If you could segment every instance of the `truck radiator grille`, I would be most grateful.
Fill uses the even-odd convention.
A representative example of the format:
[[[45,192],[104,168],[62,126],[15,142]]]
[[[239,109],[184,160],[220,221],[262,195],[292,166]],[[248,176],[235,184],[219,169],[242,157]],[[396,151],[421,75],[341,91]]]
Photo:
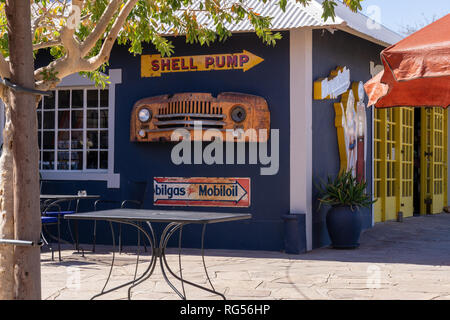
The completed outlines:
[[[224,122],[225,116],[223,113],[222,107],[216,106],[212,101],[192,100],[183,100],[179,101],[172,101],[167,103],[167,105],[158,109],[158,114],[155,116],[156,120],[153,124],[159,129],[194,128],[194,121],[200,121],[203,128],[210,128],[223,129],[226,123]]]

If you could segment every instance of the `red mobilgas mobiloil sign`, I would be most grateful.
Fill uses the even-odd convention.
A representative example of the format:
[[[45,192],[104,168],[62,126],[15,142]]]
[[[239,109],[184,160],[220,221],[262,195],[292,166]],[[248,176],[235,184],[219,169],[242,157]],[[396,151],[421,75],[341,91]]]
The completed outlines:
[[[189,206],[203,206],[226,207],[250,207],[250,178],[216,178],[194,177],[185,178],[179,177],[154,177],[154,205]]]

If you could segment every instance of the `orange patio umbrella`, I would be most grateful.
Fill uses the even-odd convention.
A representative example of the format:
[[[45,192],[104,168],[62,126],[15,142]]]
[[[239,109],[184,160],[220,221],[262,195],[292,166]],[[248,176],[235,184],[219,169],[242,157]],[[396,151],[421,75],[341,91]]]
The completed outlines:
[[[402,106],[438,106],[446,108],[450,105],[450,13],[439,20],[418,31],[394,45],[387,48],[381,52],[381,59],[385,69],[365,84],[365,89],[369,97],[369,106],[374,105],[379,108]]]

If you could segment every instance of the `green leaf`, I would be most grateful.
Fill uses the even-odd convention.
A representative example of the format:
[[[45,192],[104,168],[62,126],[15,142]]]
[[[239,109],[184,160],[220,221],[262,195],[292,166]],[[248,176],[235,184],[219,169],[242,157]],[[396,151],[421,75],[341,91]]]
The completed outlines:
[[[320,183],[316,184],[316,187],[319,193],[319,210],[322,204],[325,205],[336,206],[340,205],[349,206],[353,209],[354,208],[358,209],[361,207],[370,207],[375,201],[371,201],[371,195],[366,193],[367,185],[365,181],[358,182],[356,178],[353,176],[351,171],[336,176],[334,179],[330,176],[328,176],[326,184],[320,178]]]

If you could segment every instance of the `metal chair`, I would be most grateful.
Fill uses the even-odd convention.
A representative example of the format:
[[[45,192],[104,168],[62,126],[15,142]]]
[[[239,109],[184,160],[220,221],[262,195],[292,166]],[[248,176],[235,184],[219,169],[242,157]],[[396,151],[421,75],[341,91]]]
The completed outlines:
[[[43,228],[50,237],[55,238],[48,231],[46,227],[49,225],[57,225],[57,238],[59,258],[60,263],[62,261],[61,254],[61,244],[60,223],[60,219],[61,215],[59,213],[55,216],[47,216],[47,212],[49,209],[54,207],[58,209],[57,213],[62,211],[58,204],[52,204],[45,207],[41,214],[41,223]],[[54,259],[54,249],[47,240],[44,235],[43,229],[41,231],[41,237],[43,244],[49,247],[51,251],[52,255],[52,262]]]
[[[147,190],[147,181],[129,181],[125,190],[126,195],[125,200],[121,201],[117,200],[99,200],[95,201],[94,206],[94,210],[97,211],[100,204],[110,204],[117,205],[117,208],[126,208],[131,206],[138,209],[142,208],[144,202],[144,198]],[[96,230],[97,222],[98,221],[94,220],[93,239],[93,247],[92,251],[95,252],[96,240]],[[119,224],[119,253],[123,252],[122,251],[122,226],[123,225]],[[143,243],[145,252],[147,252],[147,249],[144,238]],[[141,240],[141,233],[142,232],[138,231],[138,236]]]
[[[43,200],[45,201],[41,201],[41,211],[42,213],[45,209],[46,211],[45,215],[49,217],[60,217],[64,218],[64,216],[70,214],[74,214],[78,212],[79,201],[78,200],[73,211],[71,208],[72,204],[72,200]],[[75,240],[73,236],[69,220],[67,220],[67,225],[72,242],[75,246],[76,250],[78,248],[78,244]],[[47,207],[51,201],[58,205],[59,210],[57,211],[48,211]],[[39,173],[40,177],[40,191],[42,195],[42,189],[45,184],[49,183],[49,181],[45,180],[42,179],[41,173]],[[64,202],[68,202],[68,206],[66,211],[61,210],[60,204]],[[78,238],[78,233],[76,238],[77,240]],[[48,222],[51,219],[47,219]]]

